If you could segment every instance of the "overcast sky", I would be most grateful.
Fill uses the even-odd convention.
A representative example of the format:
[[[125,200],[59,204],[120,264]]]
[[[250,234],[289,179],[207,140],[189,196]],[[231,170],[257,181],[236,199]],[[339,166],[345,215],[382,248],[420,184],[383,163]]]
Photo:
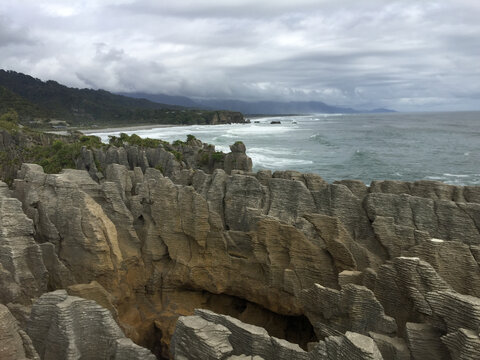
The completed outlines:
[[[230,98],[248,100],[317,100],[334,105],[345,105],[358,108],[387,107],[402,111],[419,110],[480,110],[480,0],[404,0],[400,1],[362,0],[80,0],[6,0],[0,2],[0,68],[23,72],[44,80],[52,79],[69,86],[99,88],[115,91],[159,93],[208,98]]]

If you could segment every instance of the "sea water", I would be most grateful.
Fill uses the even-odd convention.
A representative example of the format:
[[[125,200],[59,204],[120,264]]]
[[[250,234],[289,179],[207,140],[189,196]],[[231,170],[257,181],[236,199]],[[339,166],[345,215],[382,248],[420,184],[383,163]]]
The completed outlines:
[[[214,144],[217,150],[229,152],[229,145],[237,141],[243,141],[247,148],[247,154],[252,158],[254,169],[288,170],[317,173],[330,182],[343,179],[359,179],[368,184],[373,180],[391,179],[408,181],[423,180],[436,180],[459,185],[480,185],[480,112],[451,112],[449,113],[397,113],[375,114],[322,114],[303,116],[287,116],[271,118],[253,118],[251,124],[240,124],[205,126],[183,126],[131,131],[122,131],[130,134],[135,133],[142,137],[158,138],[169,141],[186,139],[187,134],[192,134],[204,142]],[[106,142],[109,135],[118,135],[122,130],[108,132],[96,132]],[[280,121],[282,124],[271,124],[271,120]]]

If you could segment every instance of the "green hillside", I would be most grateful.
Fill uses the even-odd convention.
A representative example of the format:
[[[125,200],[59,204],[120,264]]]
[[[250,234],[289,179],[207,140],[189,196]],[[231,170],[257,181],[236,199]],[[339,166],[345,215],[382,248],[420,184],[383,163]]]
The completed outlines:
[[[143,99],[139,99],[113,94],[104,90],[100,90],[69,88],[54,81],[43,81],[24,74],[11,71],[0,70],[0,114],[4,113],[9,110],[14,110],[18,113],[20,122],[32,126],[41,126],[52,121],[65,121],[70,125],[77,126],[127,124],[131,125],[142,123],[169,124],[210,124],[221,119],[230,119],[226,122],[244,122],[243,117],[240,113],[220,112],[189,109],[177,106],[161,104]]]

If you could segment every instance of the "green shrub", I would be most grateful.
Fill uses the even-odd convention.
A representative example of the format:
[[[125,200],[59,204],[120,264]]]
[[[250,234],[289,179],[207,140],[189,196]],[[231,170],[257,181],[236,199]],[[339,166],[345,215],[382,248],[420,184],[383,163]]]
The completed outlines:
[[[19,130],[18,122],[19,118],[18,113],[14,110],[10,110],[0,116],[0,128],[4,129],[8,131],[14,131]]]
[[[178,162],[181,162],[183,159],[183,154],[175,150],[170,150],[170,151],[175,157]]]
[[[209,160],[210,158],[208,153],[202,153],[199,160],[200,164],[207,165],[209,164]]]
[[[146,138],[142,138],[136,134],[129,135],[125,133],[120,133],[119,137],[115,136],[109,136],[109,144],[118,147],[125,145],[136,145],[142,147],[155,148],[161,145],[169,145],[169,143],[165,141],[158,139]]]
[[[215,151],[211,156],[213,160],[219,162],[219,161],[223,161],[225,156],[225,154],[223,152],[219,151]]]

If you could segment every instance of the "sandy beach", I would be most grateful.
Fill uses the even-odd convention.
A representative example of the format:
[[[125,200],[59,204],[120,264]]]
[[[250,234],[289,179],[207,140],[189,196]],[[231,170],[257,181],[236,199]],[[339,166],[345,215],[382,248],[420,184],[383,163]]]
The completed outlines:
[[[57,134],[62,135],[68,135],[72,131],[79,131],[87,135],[93,134],[115,132],[120,130],[123,131],[150,130],[152,129],[182,126],[185,125],[169,124],[145,124],[147,125],[123,126],[119,126],[91,128],[92,127],[86,128],[74,128],[67,130],[49,130],[44,132]]]
[[[149,124],[147,125],[124,126],[119,126],[104,128],[99,128],[91,129],[93,128],[83,129],[77,129],[80,131],[85,134],[100,133],[114,132],[120,130],[128,131],[145,130],[149,130],[159,128],[166,128],[171,127],[184,126],[185,125],[167,124]]]

